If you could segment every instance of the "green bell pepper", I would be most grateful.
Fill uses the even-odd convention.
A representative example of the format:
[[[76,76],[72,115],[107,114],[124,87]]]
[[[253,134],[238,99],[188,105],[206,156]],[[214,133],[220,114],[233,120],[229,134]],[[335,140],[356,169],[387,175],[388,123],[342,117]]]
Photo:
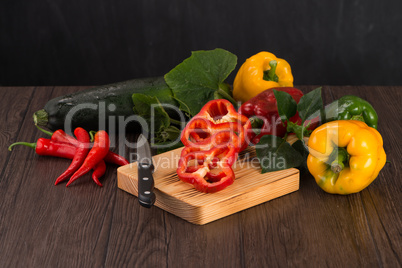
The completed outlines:
[[[346,95],[337,100],[330,104],[325,108],[325,121],[328,122],[338,120],[357,120],[365,122],[369,126],[377,129],[378,123],[378,117],[376,112],[372,105],[367,101],[356,96],[350,95]]]

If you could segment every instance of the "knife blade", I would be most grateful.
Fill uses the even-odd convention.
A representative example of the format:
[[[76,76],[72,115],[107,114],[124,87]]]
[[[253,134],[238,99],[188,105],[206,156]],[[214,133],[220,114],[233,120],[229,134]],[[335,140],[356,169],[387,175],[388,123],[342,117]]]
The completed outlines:
[[[149,143],[144,135],[140,134],[137,140],[138,168],[138,200],[141,205],[149,209],[155,203],[156,197],[153,191],[154,187],[154,181],[152,173],[154,172],[154,166],[152,160],[152,155]]]

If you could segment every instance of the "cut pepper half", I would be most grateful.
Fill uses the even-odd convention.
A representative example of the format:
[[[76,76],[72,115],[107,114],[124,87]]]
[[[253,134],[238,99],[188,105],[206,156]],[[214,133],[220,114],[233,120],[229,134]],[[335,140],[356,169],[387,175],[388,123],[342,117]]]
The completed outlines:
[[[187,125],[183,131],[181,137],[182,143],[186,146],[195,146],[196,143],[203,142],[208,142],[213,143],[212,137],[217,133],[223,131],[231,131],[237,134],[239,142],[240,143],[236,145],[240,151],[246,148],[249,142],[247,138],[247,134],[251,129],[251,123],[247,117],[236,112],[233,106],[229,101],[222,99],[209,101],[201,110]]]
[[[234,173],[231,167],[231,164],[234,158],[234,151],[229,148],[214,148],[207,151],[193,151],[195,148],[188,147],[188,149],[183,149],[181,159],[180,157],[177,173],[179,178],[183,181],[192,184],[196,190],[206,193],[211,193],[219,191],[234,183]]]
[[[207,150],[214,146],[227,144],[227,143],[231,142],[237,149],[239,152],[245,145],[245,131],[242,125],[238,123],[231,122],[223,123],[216,124],[203,118],[195,118],[189,122],[183,131],[182,130],[181,139],[182,143],[186,146],[193,147],[202,148]]]
[[[224,99],[218,99],[207,102],[200,111],[195,117],[201,117],[207,119],[215,124],[231,122],[239,122],[243,125],[248,121],[247,117],[238,113],[237,112],[232,104],[228,100]]]

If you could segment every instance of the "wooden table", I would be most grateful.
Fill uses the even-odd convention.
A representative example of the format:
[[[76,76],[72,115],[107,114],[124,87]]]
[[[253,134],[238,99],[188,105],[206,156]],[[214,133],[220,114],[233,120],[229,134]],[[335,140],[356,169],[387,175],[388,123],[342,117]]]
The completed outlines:
[[[53,186],[54,181],[69,164],[69,160],[37,156],[33,150],[27,147],[17,147],[10,153],[6,148],[12,143],[18,141],[35,141],[43,135],[33,126],[32,113],[39,109],[51,98],[85,88],[81,87],[0,87],[1,131],[0,140],[2,151],[0,161],[0,267],[228,267],[284,267],[289,266],[312,267],[402,267],[401,222],[401,137],[401,87],[383,87],[377,86],[341,87],[323,86],[323,95],[325,104],[346,94],[357,95],[371,102],[378,112],[380,120],[379,129],[384,139],[384,146],[389,161],[374,182],[366,189],[359,193],[347,196],[331,195],[322,191],[308,173],[302,174],[300,186],[298,191],[203,226],[193,225],[156,207],[149,209],[141,207],[135,197],[117,188],[116,167],[109,165],[101,188],[92,182],[89,175],[67,189],[64,184]],[[299,86],[305,93],[315,86]]]

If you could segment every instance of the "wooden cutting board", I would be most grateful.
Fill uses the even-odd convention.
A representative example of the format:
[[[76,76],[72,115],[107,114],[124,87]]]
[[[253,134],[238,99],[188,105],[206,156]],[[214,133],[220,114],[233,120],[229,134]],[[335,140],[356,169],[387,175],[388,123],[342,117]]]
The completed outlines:
[[[155,168],[154,174],[156,199],[155,206],[167,211],[192,223],[202,225],[276,198],[298,190],[299,188],[299,170],[293,168],[285,170],[261,174],[261,169],[257,160],[254,147],[249,147],[239,155],[237,162],[233,166],[236,178],[234,183],[223,190],[215,193],[210,194],[202,193],[194,189],[192,185],[181,181],[177,176],[176,171],[178,162],[182,148],[174,150],[154,156],[153,160]],[[118,187],[123,190],[138,197],[138,188],[137,163],[135,162],[118,168]]]

